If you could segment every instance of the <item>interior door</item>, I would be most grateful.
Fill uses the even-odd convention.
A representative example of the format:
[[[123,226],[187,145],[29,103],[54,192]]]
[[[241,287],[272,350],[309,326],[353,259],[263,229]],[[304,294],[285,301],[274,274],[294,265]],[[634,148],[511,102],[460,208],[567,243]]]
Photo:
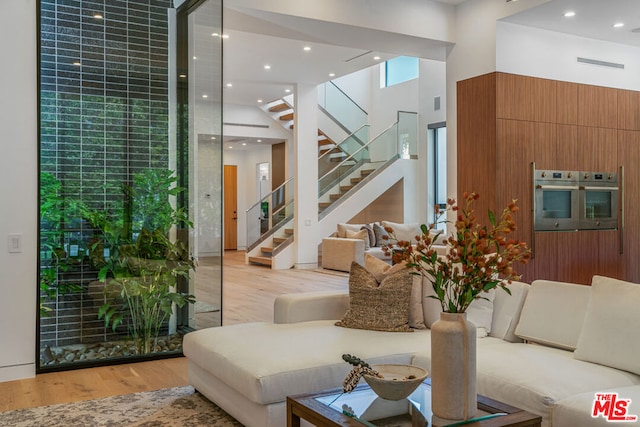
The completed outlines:
[[[237,165],[224,165],[224,187],[223,206],[224,212],[224,250],[237,250]]]

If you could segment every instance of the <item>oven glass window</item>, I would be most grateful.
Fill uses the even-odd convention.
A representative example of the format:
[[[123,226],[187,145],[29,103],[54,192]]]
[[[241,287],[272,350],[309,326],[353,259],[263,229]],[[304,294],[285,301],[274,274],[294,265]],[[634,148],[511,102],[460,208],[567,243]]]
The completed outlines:
[[[611,210],[612,209],[611,202],[611,192],[607,191],[585,191],[585,214],[586,218],[611,218],[612,215]]]
[[[557,190],[545,190],[543,193],[543,198],[542,205],[543,210],[542,214],[543,218],[571,218],[571,199],[572,193],[571,191]]]

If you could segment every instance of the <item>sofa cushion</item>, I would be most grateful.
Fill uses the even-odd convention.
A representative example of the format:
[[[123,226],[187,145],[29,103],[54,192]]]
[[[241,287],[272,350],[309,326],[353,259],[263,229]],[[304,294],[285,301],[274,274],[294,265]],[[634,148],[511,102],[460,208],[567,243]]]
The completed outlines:
[[[289,324],[249,323],[202,329],[185,335],[183,344],[184,352],[190,363],[194,363],[240,393],[251,401],[261,404],[268,404],[285,401],[286,396],[319,391],[339,387],[351,367],[340,358],[345,352],[358,356],[371,364],[384,363],[411,363],[413,353],[424,350],[429,330],[416,331],[412,333],[384,332],[334,327],[335,320],[322,320]]]
[[[512,281],[508,286],[510,293],[501,290],[497,290],[494,300],[491,329],[489,335],[510,342],[521,342],[522,340],[515,335],[515,330],[519,320],[522,308],[530,287],[530,285],[524,282]]]
[[[630,386],[628,387],[618,387],[606,389],[597,389],[597,390],[570,396],[557,402],[552,412],[552,425],[555,427],[599,427],[612,425],[612,423],[605,418],[604,414],[600,413],[593,417],[594,402],[596,399],[596,393],[600,394],[617,393],[617,401],[623,400],[629,400],[629,404],[626,407],[626,417],[632,417],[625,421],[631,424],[634,416],[636,423],[640,418],[640,386]]]
[[[351,328],[384,331],[403,332],[412,331],[409,327],[409,309],[413,277],[408,273],[408,269],[404,269],[393,274],[385,276],[381,283],[377,282],[375,276],[364,267],[353,261],[351,268],[349,280],[349,289],[350,303],[348,311],[340,321],[336,322],[337,326]]]
[[[398,223],[387,221],[382,221],[383,228],[390,227],[393,229],[395,236],[397,240],[409,241],[415,243],[415,237],[422,234],[419,223]]]
[[[532,283],[523,307],[519,322],[515,331],[516,335],[526,340],[564,349],[574,350],[578,340],[591,293],[589,286],[546,280],[537,280]]]
[[[483,346],[477,353],[477,390],[480,394],[542,416],[544,425],[548,425],[552,409],[557,401],[576,394],[605,388],[630,386],[640,384],[640,377],[624,371],[574,359],[570,351],[536,344],[512,343]]]
[[[584,320],[584,324],[574,354],[575,358],[596,363],[632,372],[640,375],[640,311],[637,306],[640,301],[640,285],[610,278],[599,276],[594,276],[592,282],[591,297]]]
[[[493,307],[493,301],[495,297],[496,289],[493,289],[482,296],[488,299],[477,299],[472,302],[467,309],[467,319],[475,325],[477,329],[477,336],[480,338],[487,336],[491,330]],[[427,277],[422,277],[422,301],[424,321],[427,327],[431,328],[434,323],[439,320],[442,309],[440,301],[434,297],[436,295],[431,282]]]

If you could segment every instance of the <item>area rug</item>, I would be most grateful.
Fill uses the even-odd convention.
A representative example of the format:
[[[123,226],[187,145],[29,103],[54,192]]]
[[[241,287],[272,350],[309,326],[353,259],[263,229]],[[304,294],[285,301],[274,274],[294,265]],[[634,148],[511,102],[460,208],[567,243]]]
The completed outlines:
[[[72,427],[99,426],[118,427],[122,426],[149,427],[179,426],[190,427],[206,426],[227,427],[242,427],[242,425],[191,387],[187,386],[148,392],[143,392],[79,402],[0,412],[0,426],[25,427]]]

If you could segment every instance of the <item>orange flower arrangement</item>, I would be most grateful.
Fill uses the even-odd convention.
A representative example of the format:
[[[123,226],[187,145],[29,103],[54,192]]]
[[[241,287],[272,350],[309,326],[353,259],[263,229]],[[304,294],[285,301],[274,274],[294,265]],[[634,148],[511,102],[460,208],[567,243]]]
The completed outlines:
[[[506,236],[517,228],[512,215],[519,210],[515,199],[511,201],[497,220],[492,210],[488,212],[490,227],[479,225],[473,209],[473,202],[479,198],[478,193],[465,193],[466,206],[461,209],[453,198],[448,199],[446,211],[436,211],[436,222],[427,226],[421,225],[421,235],[415,237],[417,243],[413,244],[408,241],[397,241],[392,228],[387,228],[390,244],[383,246],[385,253],[391,253],[394,263],[406,261],[408,266],[415,270],[414,274],[419,274],[431,281],[436,295],[431,297],[439,300],[444,312],[463,313],[476,298],[485,298],[482,294],[498,286],[510,294],[507,286],[511,281],[520,279],[513,269],[512,264],[519,262],[525,263],[530,259],[531,253],[525,242],[514,240],[508,240]],[[436,224],[446,222],[439,219],[449,210],[457,213],[455,232],[445,240],[448,254],[439,257],[434,247],[436,236],[433,232]]]

